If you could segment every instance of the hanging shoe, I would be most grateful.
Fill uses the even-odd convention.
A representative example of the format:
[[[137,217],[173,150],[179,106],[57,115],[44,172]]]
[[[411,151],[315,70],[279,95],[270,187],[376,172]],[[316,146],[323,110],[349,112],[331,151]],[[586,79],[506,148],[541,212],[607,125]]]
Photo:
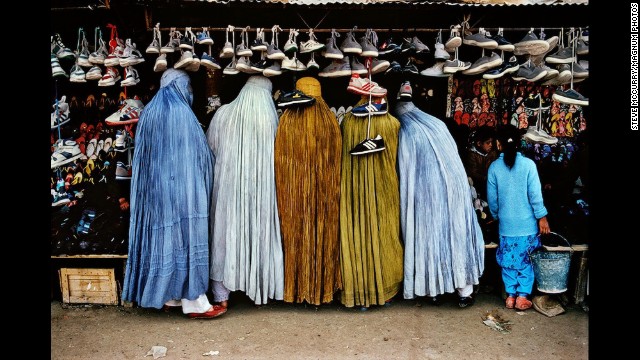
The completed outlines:
[[[144,108],[144,104],[137,97],[132,99],[126,99],[124,103],[120,109],[105,119],[105,124],[112,126],[117,126],[125,124],[132,124],[138,122],[140,114]],[[116,138],[116,147],[118,142],[118,138]]]
[[[118,71],[115,67],[107,67],[105,73],[102,78],[98,81],[98,86],[111,86],[115,85],[115,83],[121,79],[120,75]]]
[[[211,38],[207,27],[203,27],[201,32],[197,32],[196,35],[196,41],[198,44],[205,45],[213,45],[215,41]]]
[[[85,79],[88,80],[98,80],[102,78],[102,71],[100,67],[96,65],[93,65],[89,71],[85,74]]]
[[[120,83],[121,87],[133,86],[134,85],[138,84],[140,80],[139,78],[138,71],[131,66],[128,66],[125,70],[125,79]]]
[[[52,74],[53,78],[68,78],[68,76],[62,67],[60,66],[59,61],[56,55],[52,53],[51,56],[51,64]]]
[[[215,70],[221,69],[221,67],[219,63],[213,57],[208,55],[207,52],[203,52],[203,53],[200,59],[200,64],[210,69]]]
[[[362,47],[356,40],[354,33],[357,27],[355,27],[346,34],[344,39],[340,46],[340,50],[345,54],[353,54],[360,55],[362,52]]]
[[[382,151],[386,149],[383,138],[379,134],[375,138],[371,139],[366,139],[361,142],[354,147],[350,152],[351,155],[363,155]]]
[[[70,78],[70,82],[79,83],[84,83],[86,82],[84,70],[79,66],[77,62],[72,67],[70,71],[71,73]]]
[[[150,45],[146,48],[145,53],[154,54],[159,54],[161,50],[161,34],[159,29],[160,23],[157,23],[153,30],[154,34],[153,35],[153,39]]]
[[[363,117],[371,115],[383,115],[388,113],[388,109],[387,102],[382,98],[379,103],[372,102],[363,104],[359,106],[352,108],[351,112],[354,116],[359,117]]]
[[[156,60],[154,66],[153,71],[156,72],[161,72],[166,70],[167,68],[167,64],[166,55],[165,53],[161,53]]]
[[[56,105],[54,102],[53,107],[53,111],[51,114],[51,129],[54,129],[70,121],[70,114],[69,105],[66,101],[66,97],[67,96],[63,95]]]
[[[233,38],[234,36],[234,27],[230,25],[229,24],[225,32],[226,40],[226,41],[223,47],[220,52],[219,57],[220,58],[232,58],[235,53],[232,43],[232,42],[229,41],[229,34],[231,31]]]
[[[283,47],[285,53],[294,53],[298,51],[298,46],[296,40],[297,36],[299,33],[297,29],[290,29],[289,32],[289,38],[287,42],[285,44],[284,49]]]

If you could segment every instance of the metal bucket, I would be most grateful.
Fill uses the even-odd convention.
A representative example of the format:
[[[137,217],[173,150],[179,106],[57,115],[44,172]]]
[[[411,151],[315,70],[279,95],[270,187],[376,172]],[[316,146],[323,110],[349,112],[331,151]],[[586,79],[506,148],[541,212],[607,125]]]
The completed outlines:
[[[538,290],[545,293],[555,294],[567,291],[568,277],[570,266],[571,256],[574,250],[564,251],[546,251],[542,247],[530,254]],[[552,232],[550,234],[560,237],[570,247],[572,246],[564,237],[556,233]]]

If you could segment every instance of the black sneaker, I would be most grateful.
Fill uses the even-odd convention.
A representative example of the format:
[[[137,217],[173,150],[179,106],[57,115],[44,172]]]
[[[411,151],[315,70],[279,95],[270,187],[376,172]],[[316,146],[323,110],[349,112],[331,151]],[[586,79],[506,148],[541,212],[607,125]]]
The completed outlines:
[[[270,67],[273,63],[273,61],[265,58],[257,62],[251,62],[250,66],[252,70],[262,73],[266,68]]]
[[[403,40],[400,51],[402,53],[409,53],[411,54],[416,52],[416,46],[413,42],[411,38],[407,39],[408,38],[403,38]]]
[[[505,39],[499,31],[498,34],[495,35],[490,38],[498,43],[498,45],[497,49],[506,51],[511,52],[515,51],[515,46]]]
[[[390,35],[383,43],[379,45],[378,50],[378,52],[379,56],[386,55],[392,55],[397,53],[401,50],[400,46],[395,43],[394,42],[392,37]]]
[[[467,296],[469,297],[461,297],[459,298],[459,302],[458,304],[460,308],[463,308],[468,307],[473,305],[475,301],[472,296]]]
[[[483,76],[484,79],[496,79],[501,77],[508,73],[513,73],[519,71],[519,65],[515,56],[511,56],[511,58],[507,61],[503,62],[501,66],[497,68],[492,69],[484,73]]]
[[[419,73],[419,71],[412,61],[410,61],[402,68],[402,72],[405,73],[410,73],[418,75]]]
[[[573,89],[569,89],[565,90],[557,89],[552,96],[553,99],[559,102],[567,104],[572,104],[584,106],[589,106],[589,99],[585,97]]]
[[[379,134],[375,138],[371,139],[366,139],[361,142],[354,147],[350,152],[351,155],[360,155],[378,152],[382,151],[386,149],[383,138]]]
[[[280,97],[276,101],[278,107],[283,108],[291,106],[302,105],[307,106],[311,105],[315,103],[315,98],[308,96],[302,92],[298,90],[293,90],[292,92],[286,93],[281,93]]]
[[[189,50],[193,50],[193,41],[189,38],[187,36],[183,36],[180,40],[180,42],[179,47],[182,49]]]
[[[392,61],[391,63],[385,72],[385,75],[396,73],[401,73],[402,71],[402,66],[396,61]]]

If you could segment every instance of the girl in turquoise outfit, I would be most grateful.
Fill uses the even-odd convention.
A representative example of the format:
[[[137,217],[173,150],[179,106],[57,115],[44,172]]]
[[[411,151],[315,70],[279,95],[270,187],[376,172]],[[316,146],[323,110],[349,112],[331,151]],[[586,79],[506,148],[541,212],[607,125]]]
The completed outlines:
[[[539,236],[551,232],[546,218],[547,210],[544,206],[540,181],[535,163],[521,154],[518,150],[521,136],[519,131],[514,125],[506,125],[498,132],[497,147],[501,154],[489,167],[487,182],[487,192],[489,209],[492,215],[499,223],[499,234],[500,242],[496,255],[497,261],[502,269],[502,276],[507,296],[506,307],[521,310],[526,310],[532,306],[532,302],[528,299],[532,290],[534,279],[533,267],[529,258],[529,254],[541,245]]]

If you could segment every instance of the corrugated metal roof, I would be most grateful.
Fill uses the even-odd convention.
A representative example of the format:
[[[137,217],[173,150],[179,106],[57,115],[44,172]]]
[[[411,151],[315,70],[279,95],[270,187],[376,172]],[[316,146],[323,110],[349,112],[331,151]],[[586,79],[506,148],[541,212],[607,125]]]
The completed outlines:
[[[438,4],[443,5],[466,6],[511,6],[534,5],[588,5],[589,0],[185,0],[188,1],[203,1],[222,4],[235,3],[239,2],[284,4],[313,6],[314,5],[361,5],[384,4],[402,4],[425,5],[433,5]]]

